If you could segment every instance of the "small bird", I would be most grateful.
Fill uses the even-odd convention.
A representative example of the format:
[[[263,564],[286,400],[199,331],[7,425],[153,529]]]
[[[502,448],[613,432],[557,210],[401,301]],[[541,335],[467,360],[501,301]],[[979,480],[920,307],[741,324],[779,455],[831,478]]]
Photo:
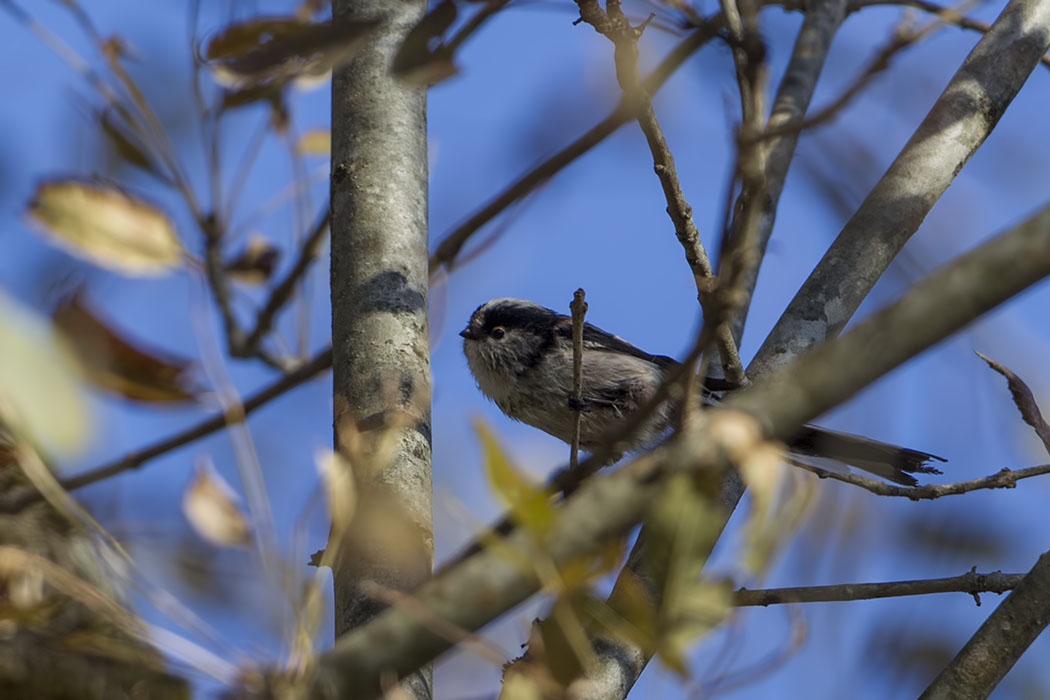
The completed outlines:
[[[529,301],[499,297],[479,306],[460,335],[464,338],[464,352],[479,389],[509,417],[540,429],[566,442],[571,442],[577,410],[581,413],[581,448],[592,453],[622,424],[653,397],[667,373],[680,365],[671,357],[650,354],[591,324],[583,324],[583,379],[580,406],[571,406],[573,363],[571,318]],[[818,466],[826,466],[826,461],[859,468],[896,483],[911,486],[918,482],[909,473],[941,473],[928,464],[931,460],[946,461],[935,455],[806,424],[787,445],[793,457],[814,458]],[[669,400],[660,405],[638,431],[630,449],[639,449],[653,444],[669,432],[676,408]],[[707,395],[707,403],[717,402],[713,395]]]

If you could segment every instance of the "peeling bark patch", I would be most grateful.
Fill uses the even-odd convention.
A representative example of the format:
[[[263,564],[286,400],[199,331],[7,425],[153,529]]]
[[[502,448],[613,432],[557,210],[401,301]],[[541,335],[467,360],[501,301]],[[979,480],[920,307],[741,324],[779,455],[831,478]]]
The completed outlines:
[[[413,401],[415,384],[412,376],[404,372],[400,377],[399,386],[401,405],[410,405]]]
[[[367,300],[364,312],[413,313],[425,310],[425,294],[409,287],[405,275],[398,271],[388,270],[378,274],[366,285],[367,291],[364,295]]]

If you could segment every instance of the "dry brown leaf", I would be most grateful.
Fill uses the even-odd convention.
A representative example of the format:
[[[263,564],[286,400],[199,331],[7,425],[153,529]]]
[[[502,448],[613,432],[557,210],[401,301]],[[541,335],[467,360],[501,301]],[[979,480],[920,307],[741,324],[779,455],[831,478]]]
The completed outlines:
[[[192,362],[156,349],[146,349],[125,339],[74,296],[55,310],[54,324],[69,342],[88,380],[98,388],[133,400],[165,403],[193,401],[196,393],[191,389],[187,374]]]
[[[1033,394],[1027,385],[1015,374],[1003,365],[979,352],[974,352],[993,369],[1003,375],[1008,380],[1008,386],[1014,401],[1020,412],[1024,421],[1032,426],[1044,445],[1048,452],[1050,452],[1050,427],[1043,417]]]
[[[262,17],[229,26],[220,34],[209,41],[203,57],[209,60],[221,60],[234,58],[242,55],[268,42],[290,34],[307,24],[294,17]]]
[[[155,173],[156,170],[150,158],[143,147],[138,143],[136,138],[116,119],[110,111],[103,111],[98,115],[99,123],[103,133],[109,141],[115,153],[127,162],[148,172]]]
[[[456,74],[458,70],[454,64],[450,50],[438,41],[454,22],[457,16],[456,4],[451,0],[444,0],[435,7],[414,26],[406,36],[392,62],[392,73],[410,84],[432,86]]]
[[[114,187],[74,180],[46,182],[38,187],[28,209],[29,218],[55,243],[75,255],[112,270],[131,276],[148,276],[166,273],[179,264],[182,258],[182,246],[178,241],[172,221],[157,208]]]
[[[208,462],[200,462],[197,467],[196,475],[187,488],[182,498],[182,509],[185,516],[195,531],[208,541],[219,546],[242,546],[251,542],[251,529],[247,518],[239,506],[240,499],[235,492],[222,478]]]
[[[272,18],[235,25],[210,42],[205,54],[212,62],[213,75],[220,84],[229,87],[239,87],[269,83],[284,83],[304,74],[317,75],[343,64],[357,52],[380,24],[378,20],[343,20],[315,23],[302,23],[292,18]]]

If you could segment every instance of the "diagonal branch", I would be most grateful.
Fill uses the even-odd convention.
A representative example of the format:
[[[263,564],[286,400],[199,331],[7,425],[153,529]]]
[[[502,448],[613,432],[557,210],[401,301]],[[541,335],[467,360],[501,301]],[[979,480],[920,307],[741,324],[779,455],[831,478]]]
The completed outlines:
[[[230,424],[241,420],[255,410],[315,377],[331,367],[331,347],[326,347],[303,365],[256,392],[243,401],[239,415],[216,414],[187,429],[110,462],[62,480],[61,485],[68,490],[74,490],[98,482],[129,470],[140,468],[149,461],[218,431]],[[39,492],[21,492],[0,502],[0,513],[16,512],[40,499]]]
[[[785,364],[807,347],[838,334],[907,240],[913,235],[937,200],[991,131],[1050,45],[1050,3],[1045,0],[1012,0],[969,55],[903,150],[845,227],[790,304],[758,352],[752,367],[757,373]]]
[[[1050,622],[1050,551],[1042,555],[1030,571],[1016,586],[1013,591],[985,621],[954,659],[949,663],[920,696],[920,700],[959,700],[986,698]]]
[[[1050,274],[1050,211],[1049,207],[1036,216],[932,274],[902,300],[772,376],[726,400],[727,409],[744,412],[764,427],[771,438],[786,439],[803,423],[848,398],[891,369],[971,322],[974,318]],[[705,429],[707,423],[696,419],[671,440],[614,473],[593,477],[568,498],[543,540],[549,563],[557,565],[597,551],[604,543],[635,526],[667,480],[682,472],[717,477],[728,470],[721,436]],[[379,694],[382,674],[407,675],[449,647],[450,641],[434,634],[409,611],[394,607],[340,638],[331,650],[320,657],[313,676],[309,678],[311,698],[368,697]],[[437,617],[468,631],[477,629],[538,591],[541,582],[537,573],[506,554],[507,548],[533,551],[536,533],[518,531],[512,533],[496,548],[483,549],[444,570],[418,588],[413,596]],[[717,509],[717,493],[709,494],[708,506]],[[893,342],[873,343],[873,337],[893,337]],[[711,531],[710,546],[718,534]]]
[[[753,590],[742,588],[734,593],[733,605],[738,607],[817,602],[838,602],[958,592],[971,594],[980,606],[979,594],[989,592],[1002,594],[1017,587],[1026,574],[1004,574],[998,571],[984,574],[977,573],[975,569],[960,576],[943,578],[873,583],[845,584]]]

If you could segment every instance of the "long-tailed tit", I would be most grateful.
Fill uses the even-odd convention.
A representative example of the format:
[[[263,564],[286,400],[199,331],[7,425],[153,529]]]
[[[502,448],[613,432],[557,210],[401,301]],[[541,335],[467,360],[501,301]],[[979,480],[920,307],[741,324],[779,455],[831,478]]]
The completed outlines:
[[[501,297],[479,306],[460,335],[464,338],[464,352],[480,390],[508,416],[542,430],[566,442],[571,442],[576,412],[570,405],[573,363],[571,318],[526,300]],[[667,372],[680,364],[670,357],[650,354],[588,323],[583,330],[583,380],[581,396],[581,449],[594,452],[632,414],[651,400]],[[933,455],[857,436],[808,425],[802,427],[788,445],[790,453],[857,467],[899,484],[913,485],[917,482],[909,473],[941,473],[927,464],[931,459],[944,460]],[[632,449],[651,445],[668,432],[675,411],[671,402],[664,402],[638,431]]]

